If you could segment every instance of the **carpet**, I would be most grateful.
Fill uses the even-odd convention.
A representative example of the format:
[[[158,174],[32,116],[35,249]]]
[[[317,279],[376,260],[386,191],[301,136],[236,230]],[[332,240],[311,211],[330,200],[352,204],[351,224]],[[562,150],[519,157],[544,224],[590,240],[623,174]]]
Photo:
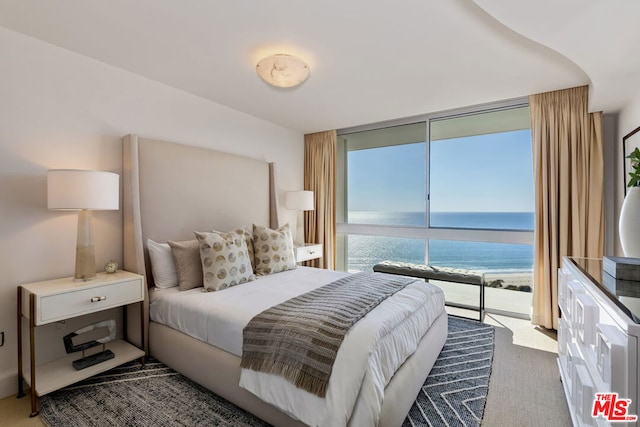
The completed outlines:
[[[495,331],[493,326],[450,316],[448,337],[443,348],[404,422],[403,427],[441,426],[454,427],[461,426],[468,427],[480,425],[485,406],[494,350]]]
[[[149,359],[142,370],[137,360],[42,397],[40,414],[44,423],[52,427],[155,426],[269,426],[262,421],[153,359]],[[493,327],[469,320],[449,316],[449,333],[445,346],[406,419],[402,426],[478,426],[482,417],[487,391],[493,353]]]

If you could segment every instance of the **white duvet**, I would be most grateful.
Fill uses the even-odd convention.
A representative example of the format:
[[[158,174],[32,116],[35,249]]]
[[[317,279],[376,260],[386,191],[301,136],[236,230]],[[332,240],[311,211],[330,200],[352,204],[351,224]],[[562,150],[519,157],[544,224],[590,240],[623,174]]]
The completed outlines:
[[[421,281],[416,281],[384,301],[356,324],[347,334],[338,352],[325,398],[321,398],[296,387],[279,376],[242,369],[240,386],[293,417],[311,426],[363,426],[376,425],[381,411],[384,389],[394,373],[415,350],[421,338],[444,309],[444,294],[438,287]],[[217,292],[204,293],[201,288],[180,292],[176,288],[156,290],[151,295],[150,316],[152,320],[166,325],[241,357],[242,353],[242,330],[252,317],[270,307],[347,275],[347,273],[301,267],[292,271],[261,277],[255,281]]]

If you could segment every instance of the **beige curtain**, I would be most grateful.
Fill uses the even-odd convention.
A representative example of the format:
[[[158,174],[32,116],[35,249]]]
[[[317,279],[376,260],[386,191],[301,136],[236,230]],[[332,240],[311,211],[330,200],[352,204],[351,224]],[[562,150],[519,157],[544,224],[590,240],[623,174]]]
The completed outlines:
[[[314,191],[315,207],[314,211],[305,211],[304,222],[305,242],[323,244],[323,258],[308,261],[307,265],[329,269],[335,269],[336,251],[336,154],[337,132],[333,130],[305,135],[304,162],[304,189]]]
[[[564,255],[599,258],[603,256],[603,169],[602,118],[601,113],[587,113],[588,91],[587,86],[529,96],[533,147],[535,195],[534,285],[532,323],[550,329],[558,329],[558,296],[557,272]]]

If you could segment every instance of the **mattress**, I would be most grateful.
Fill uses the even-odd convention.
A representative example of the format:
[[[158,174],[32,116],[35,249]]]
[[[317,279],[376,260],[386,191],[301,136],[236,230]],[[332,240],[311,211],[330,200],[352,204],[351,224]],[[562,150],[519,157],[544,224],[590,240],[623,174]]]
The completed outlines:
[[[417,280],[383,302],[357,323],[347,334],[337,355],[326,397],[321,398],[296,387],[280,377],[243,369],[239,385],[292,417],[310,425],[373,425],[377,424],[383,399],[383,391],[395,372],[412,353],[433,322],[444,311],[444,294],[437,286]],[[242,330],[252,317],[274,305],[348,275],[348,273],[304,267],[299,267],[291,271],[261,277],[257,280],[217,292],[203,292],[202,288],[179,292],[177,288],[153,290],[150,294],[150,319],[241,357],[242,353]]]

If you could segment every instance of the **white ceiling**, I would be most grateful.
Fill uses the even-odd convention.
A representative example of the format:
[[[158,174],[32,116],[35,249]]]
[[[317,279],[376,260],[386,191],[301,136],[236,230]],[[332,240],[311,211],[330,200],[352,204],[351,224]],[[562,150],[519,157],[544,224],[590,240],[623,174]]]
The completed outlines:
[[[511,98],[590,83],[593,106],[610,111],[618,110],[632,93],[629,83],[639,89],[640,55],[632,56],[640,43],[640,2],[629,0],[606,2],[602,0],[539,0],[535,2],[504,0],[320,0],[225,1],[221,0],[116,0],[102,1],[72,0],[0,0],[0,25],[13,30],[183,90],[243,112],[304,133],[354,126]],[[295,89],[278,89],[268,86],[255,74],[255,65],[260,58],[275,53],[295,54],[310,64],[311,78]]]

